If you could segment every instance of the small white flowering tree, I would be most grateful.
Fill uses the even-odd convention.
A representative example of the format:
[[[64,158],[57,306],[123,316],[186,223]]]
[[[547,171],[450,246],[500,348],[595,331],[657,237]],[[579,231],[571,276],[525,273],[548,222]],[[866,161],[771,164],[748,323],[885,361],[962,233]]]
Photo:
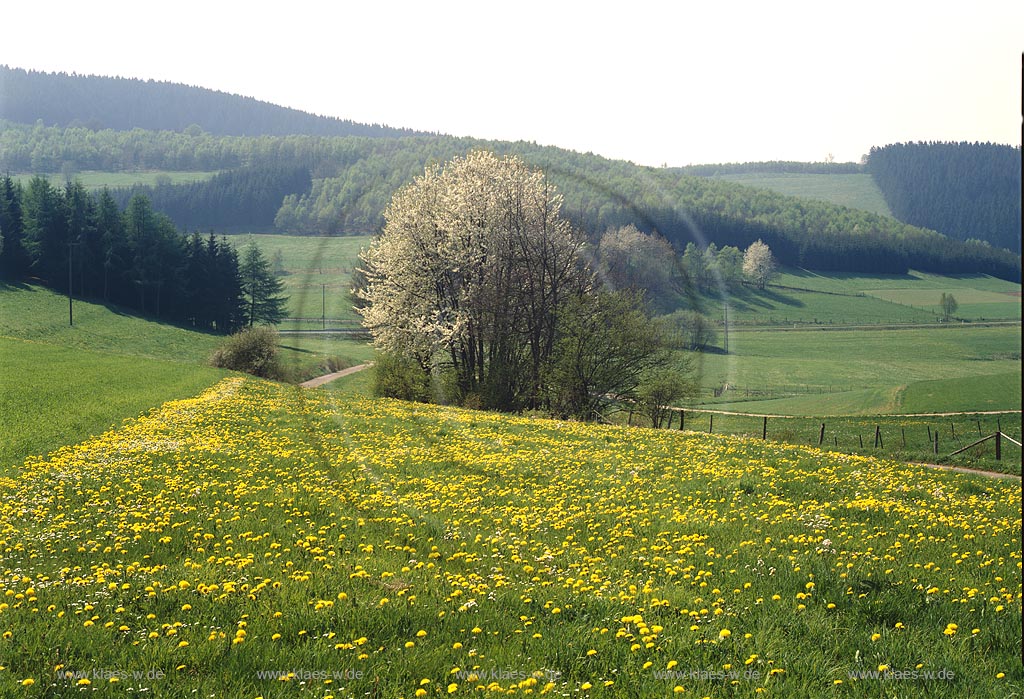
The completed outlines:
[[[760,289],[764,289],[776,271],[777,264],[768,246],[759,239],[747,248],[744,254],[742,267],[744,275]]]

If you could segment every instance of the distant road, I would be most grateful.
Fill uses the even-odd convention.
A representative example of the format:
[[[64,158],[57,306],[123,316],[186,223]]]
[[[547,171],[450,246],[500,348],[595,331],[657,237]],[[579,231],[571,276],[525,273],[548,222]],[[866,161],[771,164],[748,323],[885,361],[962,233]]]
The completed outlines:
[[[300,384],[301,387],[310,388],[314,388],[348,375],[361,371],[373,365],[374,363],[370,362],[355,366],[336,372],[318,377],[307,381]]]
[[[358,336],[362,335],[369,336],[369,333],[365,329],[359,328],[339,328],[329,329],[312,329],[308,330],[296,329],[278,329],[278,335],[347,335]]]

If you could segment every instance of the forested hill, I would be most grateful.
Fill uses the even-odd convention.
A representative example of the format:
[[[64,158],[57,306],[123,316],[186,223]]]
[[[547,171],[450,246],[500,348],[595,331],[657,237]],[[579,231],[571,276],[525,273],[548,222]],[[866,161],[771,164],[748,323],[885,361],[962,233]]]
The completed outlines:
[[[304,134],[326,136],[390,137],[417,134],[413,130],[363,124],[336,118],[319,116],[246,97],[203,88],[158,81],[31,71],[0,65],[0,120],[32,124],[41,120],[47,126],[84,126],[91,129],[182,131],[196,127],[211,134],[245,136]]]
[[[901,143],[871,149],[866,168],[877,183],[894,215],[901,220],[913,225],[932,229],[957,239],[981,239],[1016,252],[1021,253],[1021,148],[1005,145],[963,142],[959,143]]]

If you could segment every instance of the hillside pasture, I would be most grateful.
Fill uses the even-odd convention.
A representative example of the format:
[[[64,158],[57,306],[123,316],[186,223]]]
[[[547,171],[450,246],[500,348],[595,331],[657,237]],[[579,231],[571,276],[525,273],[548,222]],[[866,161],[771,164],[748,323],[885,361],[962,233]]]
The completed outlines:
[[[1010,695],[1021,682],[1021,484],[757,440],[543,420],[383,400],[362,400],[231,377],[192,399],[177,401],[96,438],[27,464],[1,480],[6,567],[18,573],[0,580],[7,601],[0,609],[5,649],[0,695],[30,697],[113,690],[102,670],[124,672],[119,685],[161,697],[460,696],[502,692],[620,697],[692,696],[881,697],[892,672],[927,672],[899,684],[912,694],[958,698]]]
[[[6,473],[31,455],[44,455],[63,446],[97,435],[168,400],[191,396],[223,378],[228,372],[203,366],[141,356],[135,357],[4,337],[0,337],[0,443],[0,474]]]
[[[881,192],[869,174],[821,174],[799,173],[747,173],[715,175],[715,179],[719,179],[756,188],[768,189],[784,195],[818,200],[841,206],[859,209],[886,216],[893,216]]]
[[[951,294],[956,300],[959,306],[952,317],[957,318],[984,320],[1021,319],[1021,299],[1018,291],[999,292],[966,287],[944,289],[894,288],[868,289],[863,293],[893,303],[929,311],[937,315],[943,314],[940,299],[943,294]]]

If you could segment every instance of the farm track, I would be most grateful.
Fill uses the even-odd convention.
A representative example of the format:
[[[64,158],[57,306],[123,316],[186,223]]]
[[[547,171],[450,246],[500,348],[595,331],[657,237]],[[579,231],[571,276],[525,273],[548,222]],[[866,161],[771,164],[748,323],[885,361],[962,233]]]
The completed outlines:
[[[920,462],[908,462],[909,464],[924,466],[928,468],[975,475],[979,475],[992,478],[1005,479],[1021,481],[1021,476],[1012,474],[964,467],[935,464]]]
[[[347,368],[343,370],[324,375],[304,382],[298,385],[305,388],[315,388],[339,378],[352,374],[370,367],[374,364],[370,362]]]

